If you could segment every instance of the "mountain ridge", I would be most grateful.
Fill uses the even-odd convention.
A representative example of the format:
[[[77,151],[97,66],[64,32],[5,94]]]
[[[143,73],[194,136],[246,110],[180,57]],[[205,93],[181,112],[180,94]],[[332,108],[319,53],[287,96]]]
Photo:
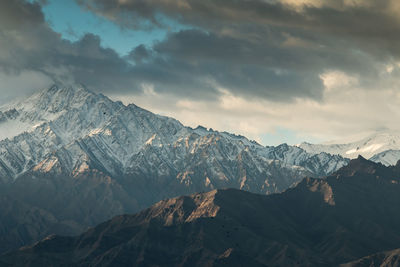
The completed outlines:
[[[2,256],[0,260],[4,264],[12,262],[19,266],[27,264],[71,264],[75,266],[96,265],[104,266],[111,265],[115,266],[138,265],[179,266],[185,265],[198,266],[334,266],[353,261],[383,250],[397,249],[400,239],[400,218],[397,208],[400,203],[400,168],[377,164],[359,157],[343,168],[324,179],[306,178],[295,187],[282,193],[265,196],[235,189],[222,189],[164,200],[134,215],[121,215],[99,225],[76,237],[52,237],[37,244]]]

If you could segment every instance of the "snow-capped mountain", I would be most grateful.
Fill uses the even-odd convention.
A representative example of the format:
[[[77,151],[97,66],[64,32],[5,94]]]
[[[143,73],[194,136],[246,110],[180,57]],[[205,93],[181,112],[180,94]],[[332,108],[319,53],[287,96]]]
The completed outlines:
[[[117,176],[135,173],[148,173],[151,169],[152,175],[163,176],[189,177],[192,172],[193,164],[206,164],[210,173],[203,182],[211,187],[215,187],[213,179],[220,180],[231,180],[234,175],[228,171],[227,165],[236,164],[246,155],[256,171],[263,174],[267,177],[271,175],[267,170],[277,164],[294,172],[301,172],[320,176],[334,171],[348,162],[344,159],[324,153],[312,155],[299,148],[285,145],[274,147],[264,147],[244,137],[210,130],[200,127],[194,129],[184,126],[177,120],[151,113],[132,104],[127,106],[113,101],[101,94],[92,93],[81,86],[73,87],[60,87],[54,86],[24,100],[2,108],[1,115],[0,131],[9,136],[0,142],[0,177],[15,178],[29,171],[47,172],[53,174],[76,175],[90,168],[94,168],[111,176]],[[239,179],[250,179],[245,174]],[[272,191],[287,189],[282,187]]]
[[[0,203],[9,209],[34,209],[47,218],[43,222],[49,222],[54,233],[65,234],[59,229],[67,229],[75,233],[118,214],[135,212],[160,200],[180,195],[229,187],[265,194],[283,191],[295,185],[306,176],[324,176],[347,164],[349,159],[324,153],[311,154],[300,148],[283,144],[276,147],[265,147],[242,136],[211,130],[200,126],[194,129],[183,125],[175,119],[157,115],[136,106],[113,101],[103,95],[86,90],[83,86],[54,86],[25,99],[16,101],[0,108],[0,193],[6,197]],[[28,244],[49,234],[49,229],[40,225],[26,232],[23,213],[14,216],[0,219],[0,228],[9,233],[6,244],[0,251]]]
[[[395,165],[400,158],[400,134],[392,132],[379,132],[353,142],[331,142],[323,144],[318,144],[302,143],[298,146],[309,153],[316,154],[323,152],[329,153],[333,155],[337,154],[347,158],[355,158],[359,155],[372,160],[376,162],[380,162],[386,165]]]

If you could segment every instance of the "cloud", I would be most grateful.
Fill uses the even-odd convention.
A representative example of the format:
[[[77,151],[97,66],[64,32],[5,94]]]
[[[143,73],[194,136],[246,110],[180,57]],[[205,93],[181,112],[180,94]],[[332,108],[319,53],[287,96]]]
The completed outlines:
[[[101,37],[88,33],[74,43],[64,39],[46,23],[40,3],[18,0],[2,0],[0,4],[0,79],[5,82],[0,87],[4,100],[23,92],[28,92],[52,82],[85,83],[90,89],[103,92],[117,98],[129,99],[154,111],[176,117],[189,125],[202,124],[218,129],[242,133],[258,139],[266,132],[273,132],[279,127],[322,138],[339,136],[345,132],[365,132],[385,128],[395,128],[394,123],[400,116],[398,108],[398,89],[400,85],[400,19],[400,4],[393,0],[337,0],[333,1],[311,0],[244,0],[240,1],[222,0],[123,0],[76,0],[83,7],[117,23],[122,27],[137,29],[156,27],[167,28],[166,17],[186,26],[180,31],[170,31],[166,38],[150,46],[138,45],[127,56],[121,56],[112,49],[102,47]],[[11,84],[18,85],[20,91],[10,90]]]
[[[267,132],[271,134],[283,130],[297,135],[286,141],[291,144],[297,144],[299,140],[313,142],[317,140],[326,141],[355,135],[364,136],[377,131],[386,130],[400,131],[400,127],[396,122],[400,117],[400,92],[395,89],[386,88],[379,90],[368,90],[358,87],[359,82],[357,78],[349,76],[343,73],[332,72],[323,74],[323,81],[329,86],[324,91],[324,102],[308,99],[298,99],[290,103],[283,103],[260,98],[251,100],[233,94],[228,90],[220,87],[220,95],[212,101],[173,96],[154,92],[154,90],[143,90],[144,94],[136,95],[112,95],[113,99],[129,103],[134,102],[138,105],[158,113],[176,118],[186,125],[193,127],[200,125],[222,131],[234,132],[258,141],[265,145],[272,145],[265,137]],[[147,83],[146,88],[152,88]],[[282,143],[284,137],[280,137]]]
[[[289,101],[296,97],[306,97],[321,98],[322,82],[314,68],[299,67],[296,58],[300,54],[291,49],[279,49],[279,43],[274,40],[276,34],[269,34],[268,39],[257,42],[227,35],[222,35],[197,29],[185,30],[169,34],[167,38],[158,42],[152,47],[137,46],[127,57],[121,57],[113,49],[101,47],[101,37],[88,33],[75,43],[61,38],[60,34],[53,31],[45,20],[39,4],[22,1],[5,0],[0,3],[0,15],[2,22],[0,26],[0,69],[9,72],[32,71],[42,73],[50,79],[56,82],[71,83],[75,82],[85,84],[91,89],[107,93],[116,91],[134,93],[141,92],[141,83],[152,83],[156,91],[176,95],[185,95],[192,98],[213,99],[220,94],[216,87],[223,86],[237,94],[249,97],[261,97],[284,101]]]
[[[26,70],[15,73],[10,72],[8,73],[0,72],[0,91],[2,95],[0,99],[0,105],[4,104],[13,99],[22,95],[34,93],[38,88],[45,88],[54,82],[48,77],[41,72],[31,71],[24,71]]]
[[[198,95],[193,91],[200,91],[207,95],[216,97],[219,92],[215,87],[220,86],[228,88],[232,93],[250,98],[258,97],[278,101],[292,101],[298,97],[322,100],[324,86],[320,78],[322,73],[329,71],[341,71],[351,75],[363,77],[361,86],[367,89],[374,89],[382,87],[380,72],[382,65],[391,64],[397,61],[400,55],[400,21],[397,17],[400,13],[400,5],[394,0],[373,1],[345,0],[326,1],[314,0],[256,0],[242,1],[220,0],[216,1],[208,0],[151,0],[147,1],[135,0],[75,0],[82,6],[125,27],[136,29],[145,26],[162,27],[166,17],[187,25],[192,25],[193,29],[172,33],[165,39],[151,47],[137,47],[130,55],[135,57],[136,67],[133,72],[137,80],[154,81],[156,91],[185,92],[190,95]],[[144,52],[147,60],[142,61]]]
[[[5,0],[0,2],[0,71],[18,77],[19,73],[39,73],[43,80],[57,82],[69,83],[74,82],[86,84],[91,89],[103,91],[134,89],[132,78],[129,73],[130,64],[113,50],[101,47],[101,37],[88,33],[75,43],[61,38],[61,35],[53,31],[45,20],[40,4],[36,2],[28,2],[20,0]],[[6,91],[2,95],[11,94]]]
[[[399,30],[400,24],[396,16],[400,10],[400,4],[395,0],[384,0],[380,1],[370,0],[335,0],[331,1],[311,0],[243,0],[239,1],[223,0],[206,0],[202,1],[192,0],[127,0],[123,1],[117,0],[75,0],[87,8],[105,16],[127,27],[140,27],[144,18],[161,26],[163,22],[160,13],[186,23],[210,29],[221,29],[232,24],[236,25],[251,24],[294,27],[298,29],[304,28],[316,30],[318,29],[322,32],[349,34],[359,36],[380,37],[399,38],[390,34]],[[379,19],[380,23],[375,23],[375,19]]]
[[[327,5],[323,2],[309,1],[300,4],[289,1],[192,1],[188,0],[138,1],[134,0],[116,1],[77,1],[82,5],[115,21],[126,27],[142,27],[147,21],[157,26],[163,25],[163,16],[170,16],[194,27],[169,34],[166,38],[149,47],[141,45],[133,49],[127,57],[121,57],[113,49],[101,47],[101,37],[88,33],[75,43],[62,39],[60,35],[52,30],[45,20],[39,3],[5,0],[0,3],[0,68],[4,71],[31,71],[40,72],[56,82],[74,82],[83,83],[93,90],[105,92],[139,93],[143,83],[152,83],[156,92],[213,100],[220,95],[219,87],[225,88],[235,95],[250,99],[259,97],[274,101],[289,102],[299,98],[308,98],[322,101],[324,85],[320,75],[326,71],[337,70],[356,76],[369,77],[362,80],[366,88],[380,87],[379,70],[382,64],[392,63],[394,56],[387,51],[385,56],[379,57],[371,52],[373,45],[365,45],[366,49],[358,49],[355,38],[341,39],[337,37],[339,29],[353,35],[352,26],[361,31],[370,27],[372,33],[377,26],[358,28],[351,23],[345,27],[340,22],[336,27],[334,21],[343,16],[343,21],[349,20],[353,13],[361,17],[379,13],[366,8],[366,2],[350,1]],[[374,5],[381,10],[388,10],[388,4]],[[396,25],[389,16],[381,21]]]
[[[170,34],[166,39],[154,45],[151,49],[147,49],[142,46],[135,48],[130,54],[130,58],[135,59],[136,65],[131,71],[136,80],[154,84],[157,91],[178,94],[183,93],[187,96],[207,98],[215,98],[219,93],[216,87],[223,86],[238,94],[250,97],[262,97],[286,101],[298,96],[305,97],[319,98],[323,86],[318,73],[311,69],[293,65],[288,67],[283,58],[292,56],[277,50],[273,45],[251,44],[245,41],[229,37],[223,37],[197,30],[186,30]],[[297,90],[292,90],[295,86]]]

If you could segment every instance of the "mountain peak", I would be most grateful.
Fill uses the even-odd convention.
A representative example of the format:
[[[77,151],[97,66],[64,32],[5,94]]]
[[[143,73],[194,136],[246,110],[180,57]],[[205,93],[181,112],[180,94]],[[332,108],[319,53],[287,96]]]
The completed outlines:
[[[360,155],[357,155],[359,156],[355,159],[350,160],[349,164],[344,168],[355,170],[353,171],[365,170],[378,167],[380,164],[373,162],[367,159]]]
[[[336,172],[331,175],[334,176],[338,176],[336,175],[351,177],[360,175],[364,176],[366,175],[381,176],[385,176],[388,172],[390,169],[386,168],[383,164],[374,162],[370,160],[368,160],[363,157],[359,155],[356,159],[354,159],[350,160],[349,164],[346,166],[340,169]]]
[[[12,138],[24,132],[32,132],[40,125],[47,122],[54,121],[69,112],[81,110],[85,105],[89,110],[89,107],[95,107],[96,103],[100,105],[111,105],[112,101],[103,95],[92,92],[83,85],[79,84],[53,84],[53,85],[37,92],[34,94],[24,99],[19,99],[4,106],[0,111],[0,118],[2,123],[0,125],[0,141],[8,138]]]
[[[57,113],[64,110],[69,108],[81,106],[87,98],[91,96],[97,95],[87,89],[82,85],[77,84],[68,86],[60,84],[55,84],[35,94],[23,101],[20,105],[22,108],[27,109],[31,108],[36,109],[42,110],[51,113]]]
[[[361,155],[358,155],[357,159],[356,157],[356,160],[364,162],[367,161],[369,161]]]
[[[358,157],[354,159],[350,160],[349,164],[348,165],[349,167],[353,167],[360,168],[371,166],[376,166],[380,165],[380,164],[373,162],[367,159],[360,155],[358,155]]]

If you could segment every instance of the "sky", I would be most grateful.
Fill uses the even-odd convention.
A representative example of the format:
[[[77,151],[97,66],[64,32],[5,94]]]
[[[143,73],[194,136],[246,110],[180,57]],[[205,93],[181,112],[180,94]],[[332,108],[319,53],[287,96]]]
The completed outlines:
[[[160,28],[146,29],[140,29],[134,30],[123,28],[117,24],[83,8],[74,1],[58,0],[48,0],[46,5],[42,9],[46,20],[53,30],[61,34],[63,38],[76,42],[87,33],[95,34],[101,37],[101,46],[113,49],[121,56],[126,56],[133,48],[141,45],[150,46],[156,41],[164,39],[169,31],[180,31],[186,27],[167,18],[163,18],[168,28],[164,29]]]
[[[0,8],[0,104],[20,96],[32,93],[53,84],[83,84],[93,91],[102,93],[115,100],[136,104],[153,112],[173,117],[192,128],[201,125],[218,130],[244,135],[265,145],[274,145],[282,143],[321,142],[380,131],[398,131],[400,114],[400,3],[395,0],[236,0],[40,0],[1,0]]]

